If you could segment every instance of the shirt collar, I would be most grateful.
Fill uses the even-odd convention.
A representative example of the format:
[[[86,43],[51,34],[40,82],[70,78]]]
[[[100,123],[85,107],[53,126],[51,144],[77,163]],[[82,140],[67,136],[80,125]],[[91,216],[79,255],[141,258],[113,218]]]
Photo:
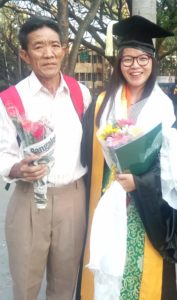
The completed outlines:
[[[30,75],[29,76],[29,83],[31,94],[34,95],[40,91],[41,90],[46,91],[45,87],[43,86],[33,71],[32,71]],[[67,93],[69,93],[69,89],[66,83],[62,74],[63,73],[60,73],[61,77],[60,85],[59,86],[57,90],[57,93],[61,93],[64,89]]]
[[[60,91],[66,90],[69,94],[69,89],[67,84],[66,81],[65,81],[63,76],[61,72],[61,78],[60,85],[57,92],[62,92]]]
[[[42,87],[42,85],[40,81],[38,79],[33,71],[32,71],[30,75],[29,76],[28,81],[29,79],[29,84],[30,90],[32,95],[34,95],[38,92],[39,92]]]

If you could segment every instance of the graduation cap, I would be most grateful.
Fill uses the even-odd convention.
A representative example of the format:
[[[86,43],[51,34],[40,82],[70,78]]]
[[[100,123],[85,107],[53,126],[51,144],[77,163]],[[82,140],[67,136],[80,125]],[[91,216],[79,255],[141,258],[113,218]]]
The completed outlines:
[[[110,27],[108,24],[109,29],[108,29],[110,33],[111,29],[112,26],[112,34],[118,36],[118,41],[119,49],[127,47],[139,48],[147,52],[153,53],[155,50],[152,39],[155,38],[161,38],[169,36],[173,36],[174,34],[166,30],[154,23],[141,16],[137,15],[133,16],[125,19],[115,23],[115,22],[110,23]],[[111,44],[109,40],[108,42],[108,46],[112,45]],[[109,51],[105,54],[109,56]]]

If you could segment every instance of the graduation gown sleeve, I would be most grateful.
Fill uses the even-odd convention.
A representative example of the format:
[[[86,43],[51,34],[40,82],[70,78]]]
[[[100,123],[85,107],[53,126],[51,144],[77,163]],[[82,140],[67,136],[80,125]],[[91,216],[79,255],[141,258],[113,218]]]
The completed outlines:
[[[177,210],[176,210],[169,206],[167,202],[162,199],[161,185],[160,176],[160,162],[158,157],[152,168],[147,173],[140,176],[134,176],[135,183],[136,187],[136,191],[132,193],[138,210],[143,223],[147,234],[150,240],[153,245],[165,259],[171,262],[177,262]]]

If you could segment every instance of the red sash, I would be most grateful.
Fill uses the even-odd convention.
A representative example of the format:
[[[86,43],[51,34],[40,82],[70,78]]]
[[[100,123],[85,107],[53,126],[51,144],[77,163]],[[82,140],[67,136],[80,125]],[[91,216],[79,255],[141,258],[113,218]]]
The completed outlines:
[[[65,75],[64,74],[64,79],[69,89],[71,98],[76,111],[80,119],[81,121],[82,119],[84,110],[83,97],[80,87],[77,81],[72,77]],[[0,97],[2,100],[6,108],[9,104],[13,104],[18,110],[21,116],[22,115],[24,114],[24,108],[20,97],[15,86],[12,86],[8,88],[0,93]]]

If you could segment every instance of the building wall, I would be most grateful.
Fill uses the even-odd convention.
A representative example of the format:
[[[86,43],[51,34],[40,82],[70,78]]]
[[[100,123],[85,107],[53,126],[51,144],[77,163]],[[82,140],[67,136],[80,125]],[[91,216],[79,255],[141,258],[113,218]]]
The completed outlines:
[[[92,93],[97,95],[104,87],[105,82],[107,81],[110,75],[110,66],[107,60],[103,57],[99,55],[95,52],[90,50],[82,50],[78,55],[78,57],[75,69],[75,78],[86,85],[91,91]]]

